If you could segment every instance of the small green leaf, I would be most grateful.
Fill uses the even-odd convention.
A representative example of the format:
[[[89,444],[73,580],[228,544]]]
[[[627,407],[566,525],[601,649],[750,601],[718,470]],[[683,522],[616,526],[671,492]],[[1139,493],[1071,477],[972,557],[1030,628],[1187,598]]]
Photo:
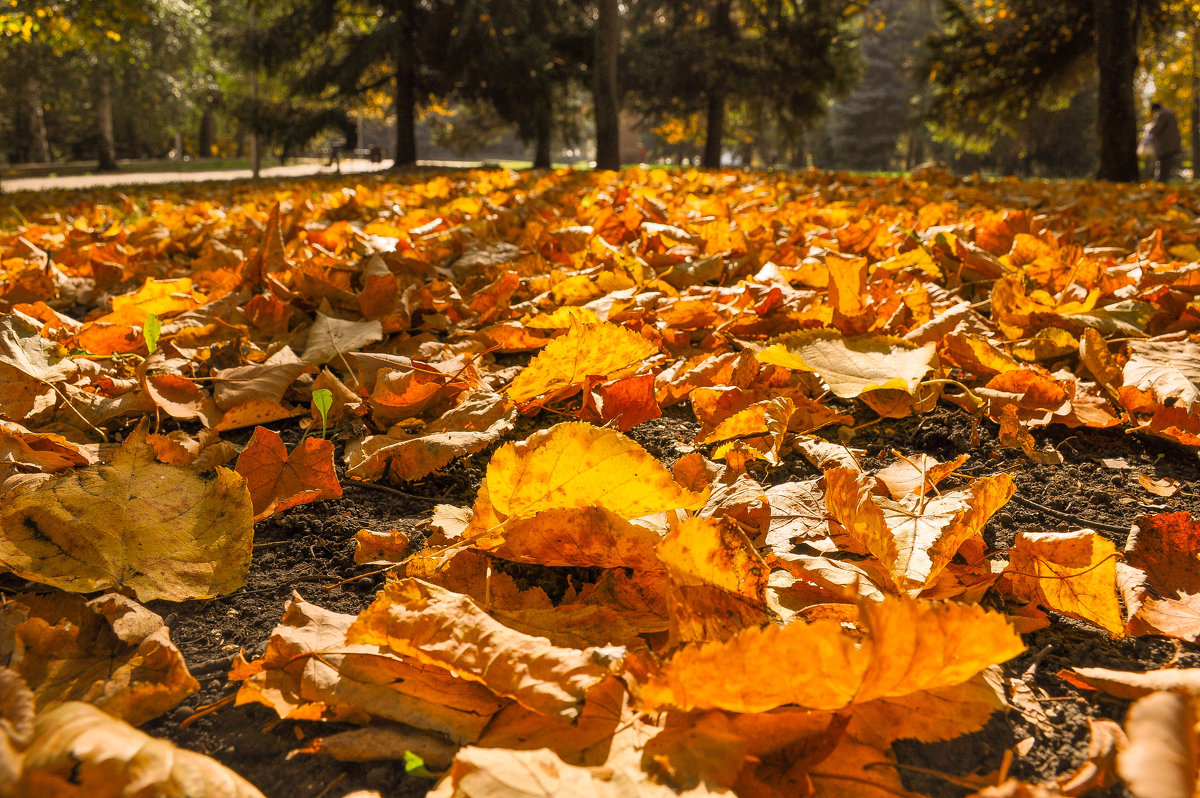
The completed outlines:
[[[314,406],[320,414],[322,425],[322,438],[324,439],[326,435],[327,423],[327,415],[332,405],[332,392],[327,389],[317,389],[312,392],[312,401]]]
[[[154,313],[150,313],[146,319],[143,328],[144,339],[148,350],[148,355],[152,355],[157,349],[161,331],[161,323],[158,317]]]
[[[438,777],[426,769],[424,761],[420,756],[411,751],[405,751],[403,756],[406,773],[413,776],[432,779]]]

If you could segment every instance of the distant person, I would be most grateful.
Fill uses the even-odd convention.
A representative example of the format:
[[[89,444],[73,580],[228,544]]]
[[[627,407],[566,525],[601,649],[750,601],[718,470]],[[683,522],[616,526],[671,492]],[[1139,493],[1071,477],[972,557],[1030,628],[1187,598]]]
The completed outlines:
[[[1155,169],[1154,178],[1156,182],[1169,183],[1174,177],[1182,149],[1181,136],[1177,118],[1173,112],[1158,102],[1153,102],[1150,107],[1151,118],[1144,131],[1141,149],[1150,157],[1155,158]]]

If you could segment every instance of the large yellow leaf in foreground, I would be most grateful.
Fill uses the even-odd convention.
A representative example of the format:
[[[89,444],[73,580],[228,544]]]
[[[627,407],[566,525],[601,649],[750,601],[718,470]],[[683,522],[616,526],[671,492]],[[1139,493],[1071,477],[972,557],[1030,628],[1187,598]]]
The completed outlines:
[[[72,592],[89,592],[111,589],[132,590],[139,600],[165,599],[177,601],[208,598],[233,592],[243,584],[251,559],[253,529],[251,502],[243,478],[228,469],[218,468],[214,477],[206,479],[194,470],[158,462],[146,439],[145,428],[138,428],[107,464],[87,467],[46,480],[35,489],[8,500],[0,511],[0,563],[21,577]]]
[[[1004,662],[1024,650],[1024,645],[1005,617],[974,605],[891,598],[879,603],[862,605],[860,631],[848,630],[836,619],[748,629],[728,641],[685,646],[658,670],[651,670],[641,679],[640,704],[645,711],[671,707],[687,710],[714,708],[740,712],[761,712],[789,704],[817,710],[834,710],[879,698],[893,697],[959,684],[993,664]]]
[[[362,612],[346,634],[346,643],[380,645],[398,655],[446,669],[463,678],[483,684],[497,694],[510,697],[532,710],[567,719],[577,718],[585,702],[588,689],[610,674],[610,668],[623,653],[623,649],[571,649],[553,646],[547,639],[518,632],[500,623],[467,596],[412,578],[390,582],[370,607]]]
[[[694,493],[681,487],[666,468],[631,439],[615,431],[579,422],[568,422],[534,434],[524,442],[507,444],[498,450],[488,465],[486,481],[487,495],[493,511],[502,517],[523,517],[548,509],[599,505],[626,519],[679,508],[696,509],[704,504],[708,493]]]
[[[658,352],[657,347],[641,335],[611,323],[604,322],[597,324],[582,324],[574,327],[566,334],[551,341],[512,382],[508,390],[509,397],[518,404],[528,402],[542,395],[581,385],[588,376],[599,376],[611,379],[624,374]]]
[[[886,389],[900,390],[912,394],[926,373],[933,368],[936,360],[935,343],[918,346],[891,336],[868,335],[846,338],[839,333],[829,330],[806,330],[780,337],[756,355],[761,362],[818,374],[838,398],[854,398],[867,391]]]
[[[155,796],[159,798],[263,798],[262,794],[248,782],[216,761],[197,753],[178,748],[168,741],[153,738],[88,704],[71,702],[40,716],[36,723],[33,740],[25,754],[23,771],[14,794],[44,798],[99,798],[107,796]]]

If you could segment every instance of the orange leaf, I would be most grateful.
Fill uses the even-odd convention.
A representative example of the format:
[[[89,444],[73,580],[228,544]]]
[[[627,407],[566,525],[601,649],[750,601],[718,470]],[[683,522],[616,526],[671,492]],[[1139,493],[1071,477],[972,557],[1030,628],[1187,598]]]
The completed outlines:
[[[236,469],[246,480],[257,521],[294,506],[314,501],[341,497],[342,490],[335,473],[333,462],[334,447],[331,441],[310,437],[289,454],[278,433],[262,427],[256,427],[250,442],[238,458]]]

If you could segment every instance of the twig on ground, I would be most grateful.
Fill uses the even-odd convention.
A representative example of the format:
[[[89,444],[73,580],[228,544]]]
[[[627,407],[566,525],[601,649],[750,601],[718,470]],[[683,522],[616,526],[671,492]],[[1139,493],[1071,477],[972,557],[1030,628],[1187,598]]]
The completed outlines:
[[[457,500],[448,497],[440,496],[424,496],[410,493],[388,486],[377,483],[357,480],[347,480],[342,484],[373,490],[379,492],[388,493],[407,498],[426,501],[448,503],[453,503]]]
[[[1018,504],[1046,515],[1062,520],[1100,531],[1106,531],[1119,534],[1128,534],[1132,525],[1126,526],[1120,526],[1084,519],[1077,516],[1059,511],[1034,502],[1014,493],[1012,500]]]

